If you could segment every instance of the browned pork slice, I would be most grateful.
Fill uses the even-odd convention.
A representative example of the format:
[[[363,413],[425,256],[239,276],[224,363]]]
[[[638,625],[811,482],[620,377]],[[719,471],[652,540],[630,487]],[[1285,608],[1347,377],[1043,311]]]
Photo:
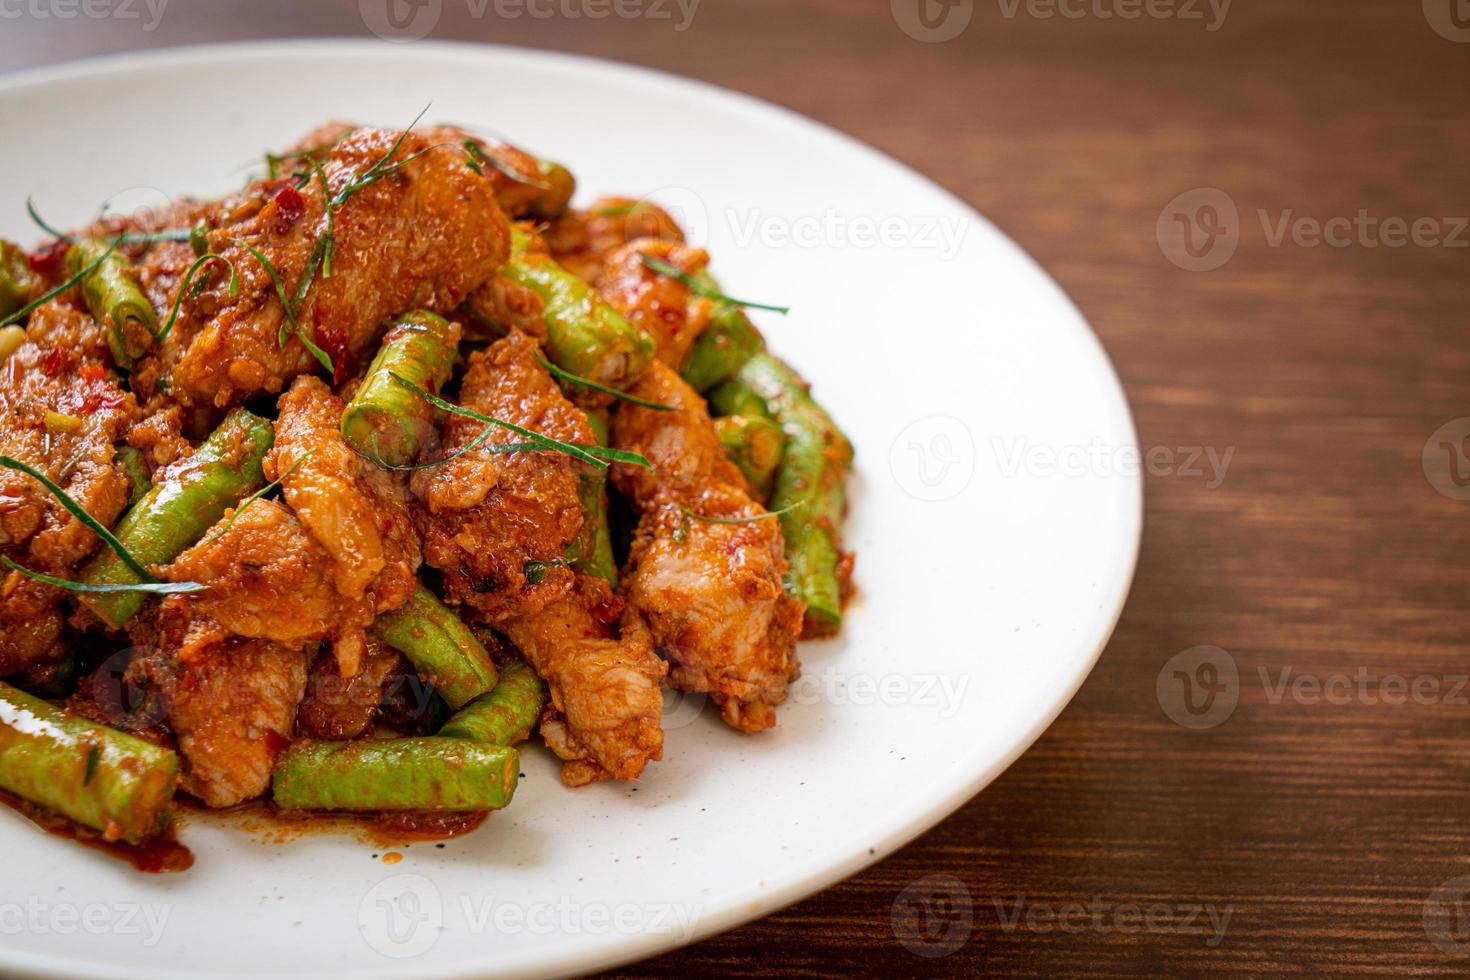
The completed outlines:
[[[363,459],[341,438],[340,423],[345,406],[320,379],[304,375],[279,399],[274,444],[264,463],[266,478],[281,480],[284,497],[299,522],[332,559],[332,580],[339,595],[352,600],[368,597],[375,613],[400,607],[414,591],[420,558],[419,542],[409,510],[407,489],[402,478]]]
[[[603,579],[578,575],[576,591],[535,613],[504,623],[505,633],[547,683],[551,697],[539,726],[546,743],[564,761],[562,780],[575,787],[604,778],[637,779],[648,761],[661,759],[663,741],[661,684],[667,667],[655,654],[645,628],[635,620],[619,637],[612,622],[620,605]]]
[[[688,285],[674,277],[658,273],[644,262],[644,256],[663,262],[688,275],[696,274],[707,265],[708,255],[704,251],[667,240],[638,239],[610,253],[596,282],[598,291],[607,302],[655,340],[657,358],[677,372],[697,337],[707,328],[712,305],[710,300],[694,294]]]
[[[581,463],[566,455],[544,451],[494,452],[495,447],[526,442],[525,436],[494,426],[489,436],[474,449],[441,465],[414,472],[412,483],[426,563],[442,571],[445,597],[451,602],[468,606],[476,619],[492,624],[534,612],[569,592],[574,577],[564,561],[565,548],[579,534],[583,519],[578,493]],[[593,438],[585,413],[569,403],[548,373],[537,362],[535,340],[517,332],[472,356],[457,399],[464,407],[558,440],[588,444]],[[476,440],[485,429],[485,422],[448,414],[442,428],[443,453],[448,457]]]
[[[275,761],[291,740],[297,708],[305,689],[309,647],[234,636],[200,612],[185,596],[167,600],[153,624],[151,615],[132,630],[141,651],[128,668],[130,682],[147,686],[151,703],[160,707],[183,755],[182,788],[212,807],[229,807],[263,794],[268,789]]]
[[[0,452],[44,473],[98,520],[111,527],[126,507],[131,486],[126,469],[117,461],[116,448],[139,415],[135,401],[88,351],[87,346],[57,347],[24,342],[0,367]],[[40,482],[16,470],[0,469],[0,553],[28,568],[48,575],[72,579],[79,564],[102,544],[94,533],[68,512]],[[59,655],[65,591],[30,579],[15,570],[0,569],[0,676],[24,670]],[[85,334],[81,320],[92,321],[74,310],[48,308],[33,318],[48,331],[59,331],[65,323]]]
[[[602,197],[585,210],[573,210],[548,224],[544,237],[552,255],[562,266],[589,283],[597,281],[611,252],[636,239],[659,239],[677,243],[684,243],[684,234],[672,217],[664,210],[651,202],[623,197]]]
[[[338,380],[348,377],[371,351],[386,318],[416,307],[449,313],[508,257],[508,225],[494,198],[491,181],[467,166],[464,147],[438,145],[419,132],[410,132],[388,159],[400,132],[363,127],[333,145],[322,163],[332,198],[347,197],[335,214],[330,276],[317,271],[295,315],[300,331],[332,359]],[[328,225],[326,199],[320,178],[301,185],[293,178],[264,182],[208,234],[210,249],[230,260],[240,273],[240,294],[230,296],[227,277],[217,269],[198,298],[186,298],[165,352],[175,396],[185,404],[227,406],[260,391],[278,391],[295,376],[319,370],[318,362],[289,324],[274,281],[293,299],[312,264],[313,251]],[[283,346],[278,340],[283,329],[289,334]]]
[[[207,617],[235,636],[272,641],[295,647],[330,638],[345,676],[357,673],[365,643],[364,629],[374,618],[373,602],[365,596],[343,597],[334,584],[335,563],[285,505],[265,498],[255,500],[216,524],[198,543],[179,556],[165,571],[170,581],[199,581],[207,589],[181,597],[193,617]]]
[[[618,488],[632,500],[641,514],[629,559],[624,588],[632,610],[646,619],[657,650],[671,661],[670,680],[681,689],[709,693],[730,726],[752,733],[775,725],[775,706],[786,699],[788,685],[800,669],[795,647],[801,625],[803,605],[787,596],[781,582],[787,567],[779,525],[748,493],[744,479],[721,451],[703,400],[666,365],[656,362],[633,390],[640,398],[677,407],[677,412],[659,412],[624,402],[613,415],[613,445],[645,455],[653,464],[653,471],[619,464],[613,475]]]
[[[370,730],[382,696],[385,681],[394,673],[400,672],[405,661],[399,653],[369,634],[364,650],[361,669],[349,678],[342,676],[335,657],[330,651],[323,649],[312,664],[307,692],[299,707],[297,722],[299,734],[308,737],[336,740],[352,739],[367,734]]]

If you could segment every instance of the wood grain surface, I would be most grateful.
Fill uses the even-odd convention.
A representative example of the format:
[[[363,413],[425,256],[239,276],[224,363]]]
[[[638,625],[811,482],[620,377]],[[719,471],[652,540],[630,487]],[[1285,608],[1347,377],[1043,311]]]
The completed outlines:
[[[1470,665],[1467,661],[1470,502],[1456,499],[1470,463],[1463,455],[1470,416],[1470,230],[1470,50],[1446,0],[1237,0],[1220,20],[1220,3],[1070,0],[1062,17],[1047,3],[976,0],[929,12],[972,17],[956,38],[930,44],[901,30],[911,0],[703,0],[685,31],[669,20],[473,17],[465,0],[446,0],[433,36],[556,48],[655,66],[758,95],[838,127],[917,167],[973,204],[1029,250],[1076,300],[1111,352],[1132,401],[1142,445],[1161,461],[1148,476],[1146,529],[1135,588],[1115,635],[1080,695],[1035,746],[988,789],[927,835],[847,882],[762,921],[621,972],[630,976],[748,973],[788,976],[935,975],[1465,974],[1470,971],[1470,913],[1459,905],[1470,879]],[[365,33],[356,4],[172,2],[153,31],[105,22],[0,22],[0,65],[11,68],[125,48],[255,37]],[[1185,711],[1175,656],[1203,645],[1215,675],[1183,663],[1190,682],[1217,680],[1235,710],[1207,730]],[[1309,220],[1358,219],[1420,222],[1419,241],[1396,245],[1395,226],[1333,224],[1335,243],[1313,242]],[[1210,265],[1237,234],[1239,247],[1219,269],[1194,272],[1172,237],[1185,220]],[[1183,466],[1192,447],[1211,448],[1229,467]]]

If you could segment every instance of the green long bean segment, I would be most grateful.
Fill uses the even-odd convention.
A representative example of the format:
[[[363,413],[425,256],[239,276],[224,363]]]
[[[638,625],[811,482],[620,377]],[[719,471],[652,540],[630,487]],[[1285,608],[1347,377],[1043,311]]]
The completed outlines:
[[[130,554],[146,567],[168,563],[193,544],[233,506],[265,483],[261,462],[274,441],[271,423],[241,408],[231,413],[180,469],[154,486],[126,513],[114,532]],[[109,627],[120,628],[142,609],[147,596],[137,592],[84,594],[78,598]],[[99,554],[83,568],[80,582],[90,585],[136,584],[143,580],[111,551]]]
[[[151,487],[151,474],[141,451],[132,446],[125,444],[117,447],[115,454],[115,461],[121,467],[129,482],[129,507],[136,505]]]
[[[341,430],[344,440],[362,455],[396,467],[413,463],[433,430],[433,405],[393,379],[398,375],[431,392],[440,392],[452,373],[461,328],[436,314],[417,310],[400,318],[388,331],[361,384],[342,417]]]
[[[451,708],[457,710],[470,701],[494,688],[498,678],[497,670],[484,647],[463,622],[428,589],[420,585],[404,605],[377,618],[371,629],[386,643],[404,654],[422,677],[430,682]]]
[[[178,759],[173,751],[63,711],[44,701],[0,682],[0,788],[101,832],[106,839],[137,843],[162,831],[170,818],[169,806],[177,783]]]
[[[562,164],[542,158],[536,158],[540,194],[536,194],[528,203],[528,213],[538,218],[555,219],[564,213],[575,191],[576,182],[571,172]]]
[[[845,508],[844,481],[852,462],[852,445],[826,412],[811,398],[807,385],[787,365],[765,352],[749,358],[732,379],[710,393],[710,405],[720,414],[748,413],[756,406],[780,425],[787,438],[770,501],[771,509],[779,512],[788,563],[787,590],[807,604],[807,629],[813,636],[833,633],[841,624],[841,589],[838,575],[840,526]]]
[[[565,558],[579,573],[603,578],[616,590],[618,582],[617,568],[612,548],[611,533],[608,518],[607,473],[605,469],[584,468],[579,477],[578,495],[584,519],[580,534],[567,549]],[[587,411],[586,415],[596,443],[605,444],[611,439],[608,420],[599,411]]]
[[[7,317],[24,307],[29,301],[35,278],[30,269],[26,254],[20,247],[6,240],[0,240],[0,318]]]
[[[84,239],[73,243],[66,252],[67,270],[74,276],[89,268],[79,283],[88,312],[105,327],[108,347],[119,370],[130,371],[151,345],[159,329],[156,312],[134,276],[131,264],[113,245],[96,239]]]
[[[761,501],[769,500],[786,444],[786,436],[779,425],[763,415],[733,415],[714,419],[714,427],[727,456],[739,468]]]
[[[512,228],[512,257],[500,270],[501,275],[536,294],[543,303],[547,336],[546,349],[551,361],[564,370],[618,390],[624,390],[642,374],[654,356],[654,342],[602,299],[589,284],[568,272],[548,256],[527,251],[528,239],[522,231]]]
[[[682,376],[697,391],[703,393],[729,378],[750,358],[764,349],[764,340],[741,306],[724,300],[714,300],[709,323],[691,348],[681,369]],[[706,285],[709,292],[719,292],[718,284],[706,271],[690,278]]]
[[[458,738],[429,737],[421,738],[369,739],[343,742],[306,740],[297,742],[285,753],[273,777],[272,792],[275,804],[283,809],[345,810],[358,811],[411,810],[473,812],[502,808],[511,801],[518,777],[518,754],[514,748]]]
[[[501,666],[498,684],[493,690],[475,699],[454,714],[437,733],[441,737],[471,740],[510,747],[527,739],[540,714],[546,695],[545,683],[525,661],[515,660]]]

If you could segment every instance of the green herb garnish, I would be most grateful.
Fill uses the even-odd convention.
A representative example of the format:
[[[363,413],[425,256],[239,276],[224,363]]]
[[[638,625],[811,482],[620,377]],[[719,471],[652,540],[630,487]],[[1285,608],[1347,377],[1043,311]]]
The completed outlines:
[[[84,773],[83,786],[88,785],[93,777],[97,765],[100,759],[101,751],[101,747],[94,742],[89,748],[86,760]]]
[[[283,307],[284,319],[281,327],[278,332],[278,345],[283,347],[292,332],[299,338],[307,349],[327,370],[335,375],[336,368],[330,357],[301,330],[292,305],[279,274],[274,266],[266,256],[241,239],[232,237],[231,242],[248,251],[264,268],[271,280],[276,294]]]
[[[652,468],[647,459],[638,454],[600,446],[588,446],[555,439],[506,421],[482,414],[453,404],[435,396],[411,381],[390,370],[389,375],[397,382],[410,388],[431,404],[445,411],[485,423],[499,426],[526,438],[530,446],[537,450],[556,452],[566,455],[599,468],[607,468],[609,460],[625,462]]]
[[[28,195],[26,201],[26,211],[33,222],[46,233],[69,244],[73,242],[73,238],[66,233],[55,228],[45,221],[39,214],[34,205],[31,195]]]
[[[539,585],[544,579],[547,571],[556,568],[566,567],[566,562],[558,560],[545,562],[532,560],[524,563],[524,574],[527,582],[532,585]]]
[[[786,315],[791,311],[789,307],[772,305],[738,299],[728,296],[701,279],[694,277],[663,261],[640,252],[640,257],[644,265],[654,271],[682,282],[695,294],[708,299],[724,302],[735,306],[767,310]]]
[[[663,404],[642,399],[601,384],[593,380],[570,373],[556,366],[544,357],[538,349],[535,355],[542,367],[555,377],[569,383],[587,387],[641,407],[659,411],[678,411],[677,407]]]
[[[44,474],[25,463],[8,456],[0,456],[0,466],[24,473],[41,483],[68,511],[103,540],[129,568],[146,582],[157,582],[156,578],[128,552],[125,546],[109,530],[93,517],[61,488]]]
[[[806,501],[799,501],[791,505],[774,511],[768,511],[760,514],[743,517],[729,518],[714,517],[699,514],[681,504],[679,509],[688,517],[708,523],[734,525],[749,523],[770,519],[777,518],[798,508],[803,505]]]
[[[168,583],[155,581],[131,584],[92,584],[76,582],[43,574],[21,566],[5,556],[0,555],[0,562],[27,577],[50,585],[81,593],[102,594],[137,592],[156,594],[178,594],[202,591],[207,587],[197,582]]]
[[[229,259],[214,253],[209,253],[200,257],[190,266],[182,280],[166,321],[155,336],[156,340],[161,341],[168,335],[180,311],[182,301],[187,291],[191,299],[197,297],[207,283],[207,278],[201,277],[190,291],[191,282],[198,271],[207,264],[214,262],[222,262],[228,267],[230,274],[228,290],[231,297],[238,296],[240,290],[237,269]]]
[[[474,139],[467,138],[461,143],[472,160],[481,163],[489,164],[492,168],[513,181],[542,190],[550,190],[551,186],[541,181],[528,177],[497,158],[487,153]],[[478,172],[483,173],[482,169],[476,168]]]

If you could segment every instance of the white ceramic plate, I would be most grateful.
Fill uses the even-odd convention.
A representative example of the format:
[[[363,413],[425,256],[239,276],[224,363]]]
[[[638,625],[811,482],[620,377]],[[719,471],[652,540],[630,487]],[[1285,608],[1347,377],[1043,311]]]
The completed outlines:
[[[791,316],[757,315],[772,347],[805,373],[858,448],[847,538],[858,554],[858,595],[840,640],[801,646],[805,671],[774,732],[742,738],[688,700],[669,703],[666,757],[637,783],[563,789],[549,753],[529,748],[515,805],[466,838],[402,849],[403,862],[385,867],[370,846],[344,835],[267,845],[226,820],[188,820],[184,834],[198,861],[185,875],[153,876],[42,833],[6,809],[0,812],[0,970],[10,974],[195,978],[273,972],[340,977],[573,974],[649,955],[776,911],[887,856],[976,794],[1033,742],[1079,687],[1109,636],[1128,591],[1139,537],[1141,493],[1129,410],[1104,352],[1069,299],[1020,249],[952,195],[877,152],[788,111],[700,84],[631,67],[543,53],[472,46],[330,42],[192,48],[50,69],[0,80],[7,149],[0,155],[0,235],[30,243],[38,237],[22,211],[27,191],[52,223],[81,224],[109,197],[116,208],[154,205],[171,194],[224,192],[242,180],[244,165],[329,117],[401,126],[431,99],[429,118],[488,127],[572,166],[584,200],[599,193],[649,194],[678,213],[733,295],[790,303]]]

